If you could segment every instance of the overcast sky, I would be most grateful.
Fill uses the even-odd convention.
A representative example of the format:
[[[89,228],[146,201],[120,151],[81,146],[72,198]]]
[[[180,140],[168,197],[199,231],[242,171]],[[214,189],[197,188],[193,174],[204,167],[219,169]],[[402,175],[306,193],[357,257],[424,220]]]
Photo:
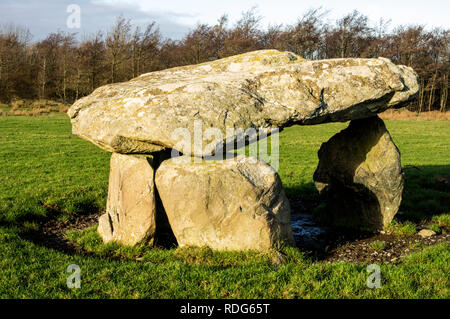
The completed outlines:
[[[130,19],[134,25],[143,25],[155,20],[164,36],[179,39],[198,22],[213,24],[224,13],[228,14],[231,24],[240,18],[242,12],[256,5],[258,14],[263,16],[262,24],[263,28],[270,24],[292,24],[309,8],[321,6],[330,11],[327,17],[331,22],[349,12],[356,9],[369,17],[372,22],[376,22],[381,18],[392,20],[391,27],[408,24],[422,24],[428,28],[437,27],[450,28],[450,0],[380,0],[376,1],[352,0],[341,0],[337,1],[325,0],[168,0],[164,1],[158,0],[0,0],[0,24],[12,23],[28,27],[36,40],[44,38],[47,34],[58,30],[76,32],[80,35],[93,33],[97,30],[107,30],[113,23],[116,17],[121,14]],[[81,10],[81,23],[80,28],[69,29],[66,24],[69,14],[66,9],[71,4],[77,4]]]

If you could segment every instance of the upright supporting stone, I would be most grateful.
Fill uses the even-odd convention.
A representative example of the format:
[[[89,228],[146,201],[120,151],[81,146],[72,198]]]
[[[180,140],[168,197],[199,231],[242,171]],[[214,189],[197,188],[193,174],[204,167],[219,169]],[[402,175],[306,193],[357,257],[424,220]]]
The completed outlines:
[[[370,230],[380,230],[390,224],[400,205],[404,182],[400,159],[400,154],[382,120],[376,116],[370,118],[351,121],[349,127],[334,135],[328,142],[323,143],[318,153],[319,157],[319,163],[314,175],[315,184],[321,195],[325,198],[327,207],[325,211],[320,213],[319,219],[331,225]]]
[[[98,231],[105,242],[116,241],[126,245],[134,245],[140,242],[152,240],[156,227],[155,221],[156,217],[156,208],[154,178],[154,171],[151,165],[152,157],[124,155],[113,153],[111,157],[108,196],[106,213],[100,217],[99,222]]]
[[[178,158],[174,158],[163,162],[156,172],[156,185],[171,226],[179,246],[209,246],[214,249],[223,250],[245,250],[249,249],[264,250],[283,242],[294,243],[290,221],[290,206],[285,194],[279,177],[275,170],[265,163],[252,159],[243,157],[222,161],[202,161],[198,163],[193,163],[191,158],[185,156]]]

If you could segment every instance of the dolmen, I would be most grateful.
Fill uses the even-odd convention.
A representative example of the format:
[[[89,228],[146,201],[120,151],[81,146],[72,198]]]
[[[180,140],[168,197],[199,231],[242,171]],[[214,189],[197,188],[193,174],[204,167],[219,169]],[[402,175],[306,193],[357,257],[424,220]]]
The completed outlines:
[[[319,163],[313,177],[317,188],[327,205],[320,219],[332,225],[375,231],[381,230],[391,222],[399,207],[404,183],[399,152],[378,113],[408,104],[417,94],[419,89],[417,75],[410,67],[394,64],[386,58],[369,59],[355,58],[319,60],[306,60],[292,53],[273,50],[260,50],[196,65],[185,66],[144,74],[127,82],[106,85],[74,103],[69,110],[73,133],[111,153],[109,185],[106,213],[99,218],[98,232],[105,242],[116,241],[126,245],[153,242],[163,215],[180,246],[206,246],[220,250],[266,250],[275,246],[294,243],[290,219],[290,206],[277,171],[261,159],[236,153],[236,149],[278,132],[288,126],[350,121],[349,126],[322,145],[318,153]]]

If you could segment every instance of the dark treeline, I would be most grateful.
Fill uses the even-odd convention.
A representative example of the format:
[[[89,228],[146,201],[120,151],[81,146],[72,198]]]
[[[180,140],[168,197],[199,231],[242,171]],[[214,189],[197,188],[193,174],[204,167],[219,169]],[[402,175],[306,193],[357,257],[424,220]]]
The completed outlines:
[[[163,39],[156,23],[151,23],[145,28],[133,27],[128,19],[120,16],[108,31],[97,33],[78,41],[76,35],[62,32],[52,33],[39,42],[31,43],[31,33],[24,28],[12,25],[0,27],[0,101],[7,102],[16,99],[51,99],[69,103],[92,92],[96,87],[109,83],[125,81],[144,73],[177,66],[200,63],[254,50],[271,48],[291,51],[307,59],[318,59],[352,57],[388,57],[395,63],[411,66],[418,72],[422,89],[416,101],[409,106],[409,110],[420,111],[437,110],[446,111],[449,82],[449,30],[437,29],[427,30],[422,26],[413,25],[397,27],[391,32],[387,32],[389,22],[381,20],[376,26],[370,25],[368,18],[357,11],[351,12],[331,25],[324,22],[326,14],[322,9],[310,9],[293,25],[275,25],[263,30],[260,24],[261,18],[253,9],[244,13],[238,22],[229,27],[227,16],[222,16],[215,25],[199,24],[185,35],[182,40]]]

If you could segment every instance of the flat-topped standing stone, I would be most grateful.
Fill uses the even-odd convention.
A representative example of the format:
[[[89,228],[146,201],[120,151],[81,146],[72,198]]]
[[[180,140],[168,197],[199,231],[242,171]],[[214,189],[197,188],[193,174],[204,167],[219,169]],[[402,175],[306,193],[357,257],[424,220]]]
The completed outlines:
[[[164,161],[157,170],[155,180],[160,197],[174,234],[180,246],[208,246],[214,249],[223,250],[265,250],[283,242],[290,244],[294,243],[290,221],[290,206],[283,190],[280,178],[273,168],[255,158],[241,157],[223,161],[202,161],[198,163],[192,162],[190,157],[183,156]]]
[[[382,120],[376,117],[352,121],[348,127],[335,135],[327,142],[323,143],[319,151],[319,163],[314,175],[314,180],[317,188],[326,201],[328,209],[320,216],[321,221],[337,226],[342,226],[370,230],[380,230],[390,224],[400,205],[404,183],[399,151],[393,142]]]
[[[390,107],[400,106],[412,99],[418,92],[417,74],[410,68],[395,65],[387,59],[337,59],[313,61],[303,59],[292,53],[273,50],[260,50],[201,64],[174,68],[142,75],[127,82],[106,85],[95,90],[92,94],[77,101],[69,110],[74,134],[92,142],[105,150],[121,153],[151,153],[167,148],[173,148],[187,155],[205,156],[214,154],[216,146],[220,146],[227,138],[234,139],[237,133],[229,130],[236,127],[243,130],[254,128],[259,132],[270,132],[274,129],[297,124],[317,124],[327,122],[352,120],[369,117]],[[201,122],[202,143],[201,147],[194,147],[194,126]],[[179,145],[180,137],[175,130],[183,128],[190,134],[190,145]],[[204,132],[211,127],[222,133],[209,136]]]
[[[150,163],[152,157],[122,155],[113,153],[111,157],[108,195],[106,213],[99,218],[99,224],[98,231],[105,242],[116,241],[126,245],[133,245],[143,241],[151,241],[156,229],[156,207],[154,177],[154,171]]]

